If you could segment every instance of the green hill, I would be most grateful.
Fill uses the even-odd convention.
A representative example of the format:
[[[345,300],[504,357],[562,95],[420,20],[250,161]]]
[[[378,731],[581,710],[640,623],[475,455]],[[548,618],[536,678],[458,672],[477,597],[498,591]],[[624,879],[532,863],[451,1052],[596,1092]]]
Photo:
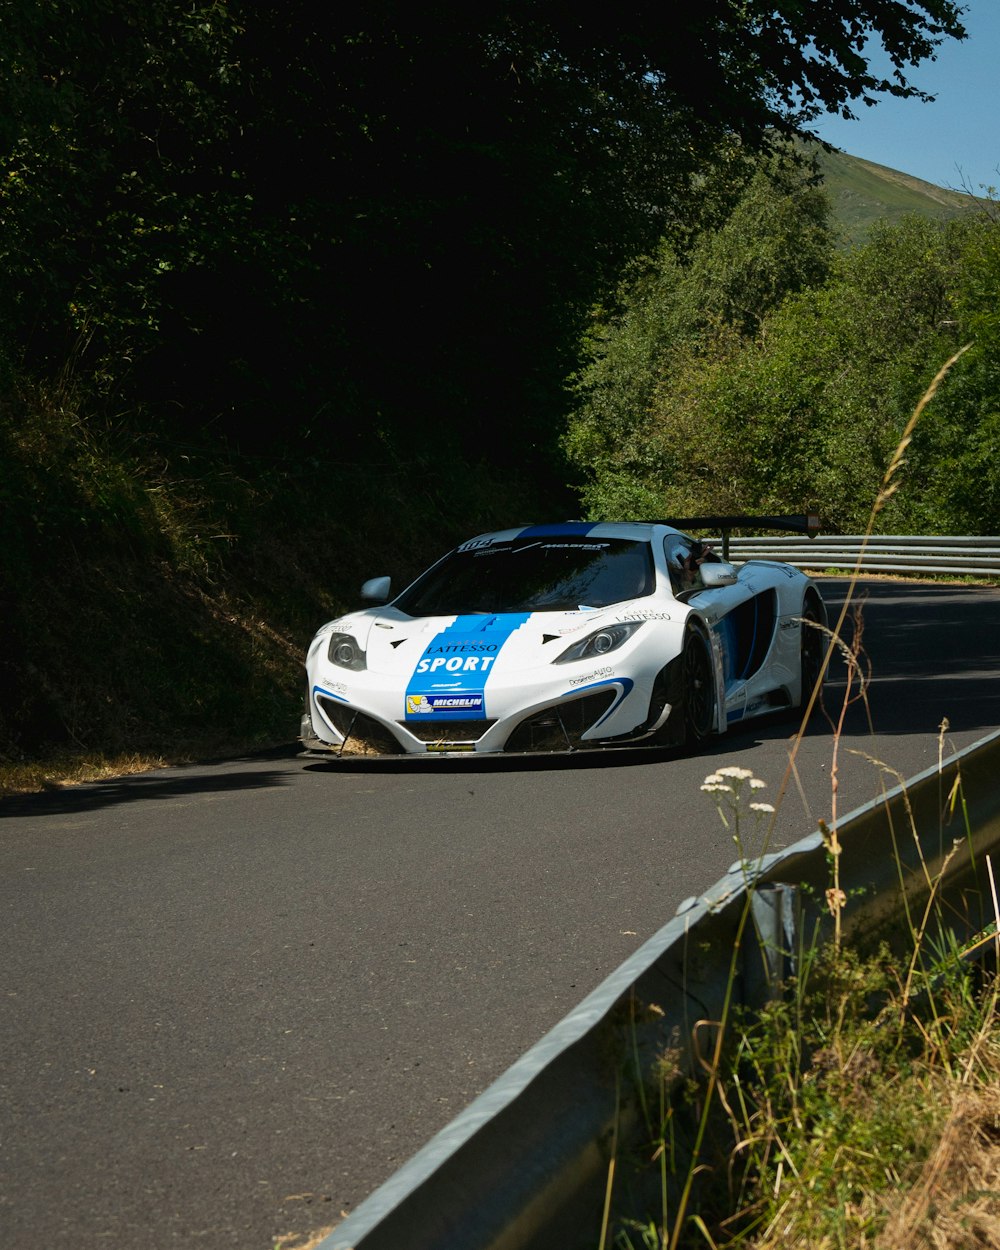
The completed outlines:
[[[942,188],[902,172],[837,151],[826,152],[817,146],[813,147],[824,181],[833,201],[835,217],[843,232],[848,246],[864,243],[874,222],[880,219],[896,221],[908,213],[916,213],[935,219],[946,220],[983,206],[986,201],[962,192]]]

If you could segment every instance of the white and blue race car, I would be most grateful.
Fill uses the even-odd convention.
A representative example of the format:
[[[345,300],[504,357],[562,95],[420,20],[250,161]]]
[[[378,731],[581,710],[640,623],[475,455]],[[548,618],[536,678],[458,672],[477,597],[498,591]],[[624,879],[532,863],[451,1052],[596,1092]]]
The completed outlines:
[[[737,568],[668,524],[567,522],[509,529],[472,538],[441,559],[391,601],[389,577],[372,578],[361,590],[371,605],[325,624],[313,638],[306,658],[307,698],[300,737],[306,749],[346,754],[424,754],[562,752],[620,747],[697,745],[736,722],[803,703],[822,667],[826,613],[815,583],[790,565],[754,559]]]

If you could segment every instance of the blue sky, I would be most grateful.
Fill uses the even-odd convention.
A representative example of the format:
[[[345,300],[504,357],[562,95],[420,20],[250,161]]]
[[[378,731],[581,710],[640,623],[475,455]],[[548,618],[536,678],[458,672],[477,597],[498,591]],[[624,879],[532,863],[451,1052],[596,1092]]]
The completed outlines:
[[[981,186],[1000,187],[1000,0],[965,0],[966,41],[947,40],[939,49],[935,62],[926,62],[908,75],[915,85],[937,97],[933,104],[884,98],[873,108],[855,105],[856,122],[830,117],[818,120],[814,128],[821,138],[851,154],[910,174],[935,184],[982,194]]]

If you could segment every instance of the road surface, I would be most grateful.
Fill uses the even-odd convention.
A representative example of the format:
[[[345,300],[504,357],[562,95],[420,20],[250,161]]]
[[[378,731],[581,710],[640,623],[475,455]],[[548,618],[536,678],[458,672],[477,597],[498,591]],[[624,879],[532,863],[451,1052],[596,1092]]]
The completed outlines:
[[[164,770],[0,804],[3,927],[0,969],[0,1240],[6,1250],[39,1247],[231,1247],[271,1250],[278,1238],[334,1225],[673,915],[677,903],[716,881],[737,855],[701,783],[711,768],[738,762],[769,783],[761,797],[773,799],[785,768],[792,722],[788,717],[742,728],[696,758],[625,754],[570,761],[362,762],[341,767],[291,754]],[[863,704],[850,707],[840,749],[840,813],[874,797],[879,771],[850,747],[911,775],[936,761],[941,718],[950,719],[949,744],[963,747],[1000,724],[1000,591],[874,582],[867,584],[864,639],[875,671],[869,701],[877,737],[871,737]],[[799,780],[782,803],[770,850],[793,842],[831,814],[830,727],[817,715],[799,755]],[[826,700],[835,709],[844,690],[841,667]],[[822,583],[833,611],[845,583]]]

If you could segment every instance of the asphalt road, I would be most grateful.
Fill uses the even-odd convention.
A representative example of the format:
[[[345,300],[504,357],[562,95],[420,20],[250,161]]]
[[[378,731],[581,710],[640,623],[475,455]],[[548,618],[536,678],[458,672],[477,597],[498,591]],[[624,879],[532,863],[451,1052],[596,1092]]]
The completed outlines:
[[[772,801],[785,768],[792,723],[786,718],[741,729],[698,758],[611,755],[597,760],[330,764],[289,754],[175,769],[0,804],[0,1039],[0,1242],[5,1249],[198,1246],[269,1250],[282,1236],[330,1226],[359,1202],[669,918],[680,901],[713,883],[735,858],[735,847],[699,783],[718,764],[739,762],[768,782]],[[877,734],[871,737],[863,704],[851,705],[840,749],[837,803],[842,814],[878,792],[878,770],[853,747],[910,776],[938,759],[937,725],[949,718],[948,744],[963,747],[1000,724],[1000,591],[869,582],[863,633],[875,676],[868,699]],[[832,733],[817,715],[799,755],[799,780],[781,805],[771,849],[795,840],[831,814]],[[835,709],[845,688],[840,667],[826,699]],[[834,610],[845,583],[828,580],[823,589]]]

